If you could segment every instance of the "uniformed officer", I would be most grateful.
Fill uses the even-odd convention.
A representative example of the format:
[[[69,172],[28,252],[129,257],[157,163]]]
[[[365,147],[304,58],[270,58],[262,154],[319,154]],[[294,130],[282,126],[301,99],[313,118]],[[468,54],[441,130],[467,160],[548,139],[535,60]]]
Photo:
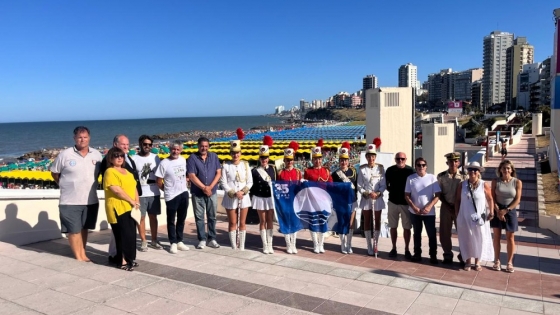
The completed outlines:
[[[384,166],[375,162],[376,158],[376,148],[374,144],[369,144],[366,150],[366,159],[368,163],[360,166],[357,183],[358,190],[361,194],[360,208],[362,209],[364,218],[364,233],[366,237],[368,255],[377,256],[378,240],[380,232],[381,222],[381,214],[386,205],[383,198],[383,194],[386,189],[385,172]],[[373,215],[375,213],[373,244],[372,243],[372,232],[371,230]]]
[[[455,207],[454,203],[456,190],[460,183],[468,178],[467,174],[459,172],[460,160],[461,156],[459,152],[453,152],[445,155],[447,159],[448,170],[442,172],[437,175],[437,179],[440,186],[441,192],[440,198],[441,202],[440,213],[440,241],[443,252],[444,264],[451,264],[453,260],[452,243],[451,239],[452,235],[452,227],[454,223],[457,230],[457,225],[455,213]],[[460,254],[459,254],[458,258],[461,263],[464,263]]]

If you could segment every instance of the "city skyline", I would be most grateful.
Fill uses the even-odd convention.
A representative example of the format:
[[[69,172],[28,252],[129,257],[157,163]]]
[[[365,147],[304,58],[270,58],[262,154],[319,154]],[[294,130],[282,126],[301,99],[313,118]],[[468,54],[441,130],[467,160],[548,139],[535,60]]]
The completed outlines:
[[[126,108],[126,118],[203,116],[257,114],[270,113],[276,106],[293,107],[301,99],[324,100],[338,91],[354,92],[361,88],[364,75],[375,74],[379,86],[398,86],[398,66],[411,62],[418,67],[418,79],[423,82],[429,74],[444,68],[463,70],[482,67],[482,38],[495,29],[525,37],[535,47],[534,62],[541,62],[552,54],[553,27],[549,23],[554,8],[549,4],[537,2],[528,8],[519,4],[504,5],[498,2],[474,1],[467,6],[452,3],[438,4],[422,4],[412,1],[396,4],[378,3],[373,10],[355,10],[359,7],[371,5],[368,1],[350,1],[344,4],[317,1],[273,3],[251,1],[233,4],[225,1],[206,3],[173,2],[153,4],[128,1],[117,2],[101,1],[93,3],[11,2],[4,4],[0,28],[10,30],[0,35],[4,45],[0,53],[0,105],[3,109],[2,122],[83,119],[115,119],[114,107]],[[465,16],[477,16],[477,23],[467,25],[447,24],[440,19],[449,12],[457,12]],[[339,49],[327,43],[335,41],[345,42],[349,49]],[[363,31],[367,26],[378,30],[364,40]],[[531,23],[520,23],[515,17],[533,18]],[[334,20],[342,11],[349,16],[343,21]]]

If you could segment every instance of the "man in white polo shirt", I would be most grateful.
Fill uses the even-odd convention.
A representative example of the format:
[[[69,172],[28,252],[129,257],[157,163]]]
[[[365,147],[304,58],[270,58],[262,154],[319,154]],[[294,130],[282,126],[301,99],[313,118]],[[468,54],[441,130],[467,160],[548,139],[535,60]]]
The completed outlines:
[[[414,253],[412,257],[412,261],[420,262],[422,260],[421,256],[422,250],[421,246],[422,238],[422,230],[424,225],[429,239],[429,255],[431,264],[437,264],[437,243],[435,221],[435,212],[434,205],[438,202],[441,191],[439,184],[435,175],[427,173],[427,163],[424,158],[420,157],[415,160],[416,174],[408,176],[405,187],[405,198],[409,206],[409,210],[411,214],[411,220],[413,229]]]
[[[75,258],[79,261],[90,261],[85,252],[88,235],[88,229],[95,229],[99,205],[97,194],[98,179],[100,164],[102,159],[101,152],[89,147],[90,133],[88,127],[80,126],[74,129],[74,136],[75,146],[62,151],[56,158],[50,169],[53,178],[60,188],[60,198],[59,205],[61,228],[61,233],[66,233]]]

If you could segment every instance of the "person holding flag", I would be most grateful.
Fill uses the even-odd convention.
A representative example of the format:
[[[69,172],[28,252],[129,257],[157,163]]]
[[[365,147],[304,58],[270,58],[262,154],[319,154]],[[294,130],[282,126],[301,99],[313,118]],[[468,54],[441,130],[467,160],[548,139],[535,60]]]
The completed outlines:
[[[239,249],[244,250],[246,231],[245,223],[247,215],[248,207],[252,205],[248,194],[253,184],[253,180],[248,162],[241,159],[241,140],[245,137],[242,129],[238,127],[237,132],[238,140],[232,140],[230,143],[230,152],[233,159],[223,164],[220,183],[225,192],[222,202],[222,206],[226,209],[228,220],[228,231],[232,249],[237,249],[237,243],[239,243]]]
[[[312,149],[312,167],[307,168],[304,173],[304,179],[307,180],[317,182],[333,182],[330,172],[327,168],[323,166],[322,159],[322,153],[323,139],[319,139],[317,146]],[[320,232],[311,232],[311,236],[313,241],[315,253],[324,253],[324,233]]]
[[[357,182],[357,173],[355,168],[349,165],[350,151],[350,146],[349,142],[344,141],[341,146],[339,156],[339,166],[341,167],[332,174],[332,178],[333,182],[347,182],[351,183],[352,191],[353,193],[352,200],[356,201],[356,197],[357,191],[356,192]],[[355,211],[353,211],[349,222],[349,229],[348,234],[340,234],[341,248],[341,252],[344,254],[349,254],[353,253],[351,246],[352,239],[353,233],[353,225],[355,218]],[[353,207],[354,209],[357,207]]]
[[[384,166],[375,162],[377,156],[376,151],[376,144],[372,144],[367,145],[366,154],[366,159],[368,163],[360,166],[357,183],[358,190],[361,194],[360,208],[362,209],[364,218],[364,233],[366,237],[368,255],[377,257],[378,247],[378,242],[381,224],[381,215],[382,211],[385,207],[385,202],[383,198],[383,194],[386,189],[385,173]],[[375,222],[373,238],[373,245],[372,242],[372,225],[373,213],[375,213]]]
[[[276,180],[276,171],[273,165],[269,165],[269,151],[273,144],[273,138],[266,134],[263,139],[263,145],[260,146],[259,151],[259,159],[260,165],[252,170],[252,174],[253,184],[250,191],[252,198],[252,208],[257,211],[259,218],[259,228],[263,246],[263,254],[274,254],[272,242],[273,238],[273,219],[274,215],[273,211],[274,203],[271,192],[271,182]]]
[[[301,171],[294,167],[294,158],[296,153],[299,148],[299,144],[295,141],[291,141],[288,147],[284,151],[284,165],[283,169],[279,171],[276,177],[278,181],[295,182],[300,182],[302,179]],[[287,253],[292,254],[297,254],[296,243],[297,236],[297,232],[292,233],[285,233],[285,239],[286,243]]]

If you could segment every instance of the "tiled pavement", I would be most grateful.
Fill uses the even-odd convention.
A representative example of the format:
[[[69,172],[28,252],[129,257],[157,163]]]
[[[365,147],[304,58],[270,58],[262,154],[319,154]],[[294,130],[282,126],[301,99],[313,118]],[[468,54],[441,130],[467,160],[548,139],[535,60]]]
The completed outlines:
[[[319,255],[312,253],[312,245],[306,232],[298,233],[298,255],[285,254],[283,236],[275,235],[275,255],[265,255],[260,252],[260,238],[257,225],[248,225],[247,248],[243,253],[227,248],[226,222],[218,223],[220,249],[195,250],[192,245],[196,243],[193,223],[189,221],[185,230],[191,250],[173,255],[164,250],[138,253],[140,265],[135,272],[125,272],[106,266],[106,253],[110,232],[91,233],[88,254],[95,263],[79,263],[70,258],[67,241],[62,239],[19,247],[0,242],[0,314],[273,314],[417,314],[560,314],[560,238],[537,228],[537,215],[534,197],[536,193],[536,179],[531,138],[523,138],[521,143],[509,148],[509,156],[514,162],[524,183],[518,244],[514,274],[492,271],[488,266],[478,273],[461,271],[458,264],[448,267],[406,262],[400,254],[396,261],[385,257],[391,242],[387,239],[380,239],[380,258],[366,257],[364,239],[356,235],[354,242],[355,252],[352,256],[339,253],[339,239],[332,237],[327,240],[326,253]],[[484,178],[490,179],[499,159],[488,162]],[[453,239],[454,249],[458,249],[457,239]],[[402,250],[402,238],[398,243]]]

